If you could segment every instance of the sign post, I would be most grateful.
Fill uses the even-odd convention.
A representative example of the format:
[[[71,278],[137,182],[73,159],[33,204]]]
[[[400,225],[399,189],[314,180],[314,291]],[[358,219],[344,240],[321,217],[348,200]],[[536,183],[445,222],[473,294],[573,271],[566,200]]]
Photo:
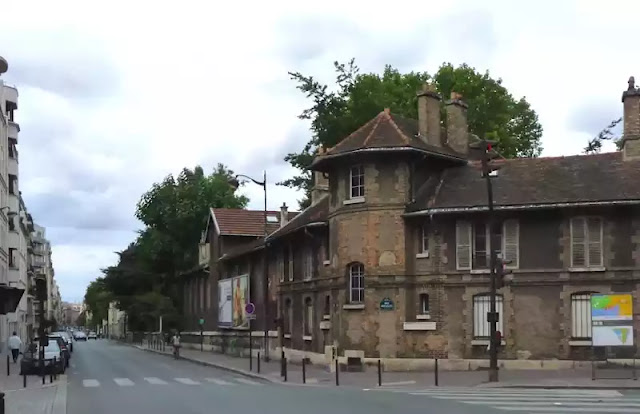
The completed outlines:
[[[252,328],[251,324],[255,317],[255,306],[252,302],[248,302],[245,306],[245,313],[248,323],[248,327],[249,333],[248,331],[249,341],[249,365],[250,371],[252,370],[253,360],[252,353],[253,349],[252,344]]]
[[[633,318],[633,296],[630,294],[591,294],[591,301],[592,348],[599,347],[630,347],[634,346]],[[591,376],[595,379],[595,373]],[[636,378],[634,369],[634,380]]]

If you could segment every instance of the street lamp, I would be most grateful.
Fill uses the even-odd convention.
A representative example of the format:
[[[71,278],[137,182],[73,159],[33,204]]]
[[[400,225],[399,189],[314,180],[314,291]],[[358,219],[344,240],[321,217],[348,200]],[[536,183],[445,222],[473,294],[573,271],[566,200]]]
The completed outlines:
[[[269,331],[268,326],[268,266],[267,256],[266,239],[268,235],[267,204],[267,182],[266,169],[263,173],[263,180],[260,181],[243,174],[238,174],[229,180],[229,185],[235,190],[239,188],[240,184],[239,178],[245,178],[262,187],[264,191],[264,237],[265,241],[263,270],[264,274],[263,305],[264,331],[264,357],[265,361],[269,361],[268,335]]]

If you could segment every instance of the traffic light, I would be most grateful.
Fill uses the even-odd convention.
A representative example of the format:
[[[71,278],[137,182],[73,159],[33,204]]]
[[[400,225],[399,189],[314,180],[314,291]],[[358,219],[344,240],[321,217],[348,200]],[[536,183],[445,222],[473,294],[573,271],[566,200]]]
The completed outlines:
[[[497,258],[496,261],[495,278],[496,276],[496,289],[499,289],[505,286],[506,284],[505,276],[512,274],[512,271],[507,269],[506,266],[512,262],[509,260],[504,260],[500,258]]]

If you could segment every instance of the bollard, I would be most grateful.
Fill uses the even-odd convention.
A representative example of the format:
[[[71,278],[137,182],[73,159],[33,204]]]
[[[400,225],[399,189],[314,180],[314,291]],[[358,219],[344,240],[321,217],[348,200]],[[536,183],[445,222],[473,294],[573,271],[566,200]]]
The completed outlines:
[[[2,392],[0,392],[0,414],[5,414],[5,394]]]
[[[7,376],[10,376],[10,358],[8,354],[6,358],[7,368]]]
[[[41,362],[41,370],[42,384],[44,385],[46,380],[45,379],[45,366],[44,359],[42,359]]]
[[[303,358],[302,361],[302,380],[303,384],[306,384],[306,358]]]
[[[257,361],[256,359],[257,365],[257,373],[260,373],[260,353],[258,350],[257,357]]]
[[[281,377],[285,377],[286,375],[286,358],[284,350],[282,350],[281,353]]]
[[[50,383],[53,383],[53,378],[56,367],[56,357],[54,357],[53,360],[53,364],[51,368],[49,379],[50,379]]]
[[[284,371],[283,382],[287,382],[287,359],[285,358],[283,358],[284,364],[283,362]]]
[[[439,384],[438,366],[438,360],[437,358],[435,359],[434,374],[435,378],[434,379],[435,386],[438,386]]]
[[[335,378],[336,386],[339,386],[339,363],[337,358],[336,357],[335,364]]]
[[[27,377],[26,373],[23,373],[23,388],[26,388],[27,386]]]
[[[381,360],[379,359],[377,364],[378,368],[378,386],[382,386],[382,371]]]

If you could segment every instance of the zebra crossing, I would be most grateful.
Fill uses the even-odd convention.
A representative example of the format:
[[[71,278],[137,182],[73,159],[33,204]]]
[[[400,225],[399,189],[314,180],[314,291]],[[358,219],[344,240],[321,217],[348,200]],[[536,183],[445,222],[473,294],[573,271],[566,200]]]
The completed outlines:
[[[138,385],[176,385],[195,386],[207,384],[212,384],[220,386],[240,386],[244,385],[257,386],[263,385],[263,383],[249,379],[237,377],[224,379],[218,378],[209,378],[195,379],[182,377],[162,379],[155,377],[144,377],[139,380],[133,380],[129,378],[113,378],[105,380],[91,379],[82,379],[82,386],[85,388],[96,388],[105,385],[115,385],[121,387],[130,387]]]
[[[386,391],[401,392],[415,396],[421,396],[496,409],[501,411],[519,413],[544,413],[565,414],[582,412],[583,413],[597,413],[602,414],[615,413],[619,414],[630,413],[640,414],[640,394],[633,394],[625,395],[615,390],[536,389],[494,388],[455,388],[432,388],[420,390],[408,390],[390,389]]]

